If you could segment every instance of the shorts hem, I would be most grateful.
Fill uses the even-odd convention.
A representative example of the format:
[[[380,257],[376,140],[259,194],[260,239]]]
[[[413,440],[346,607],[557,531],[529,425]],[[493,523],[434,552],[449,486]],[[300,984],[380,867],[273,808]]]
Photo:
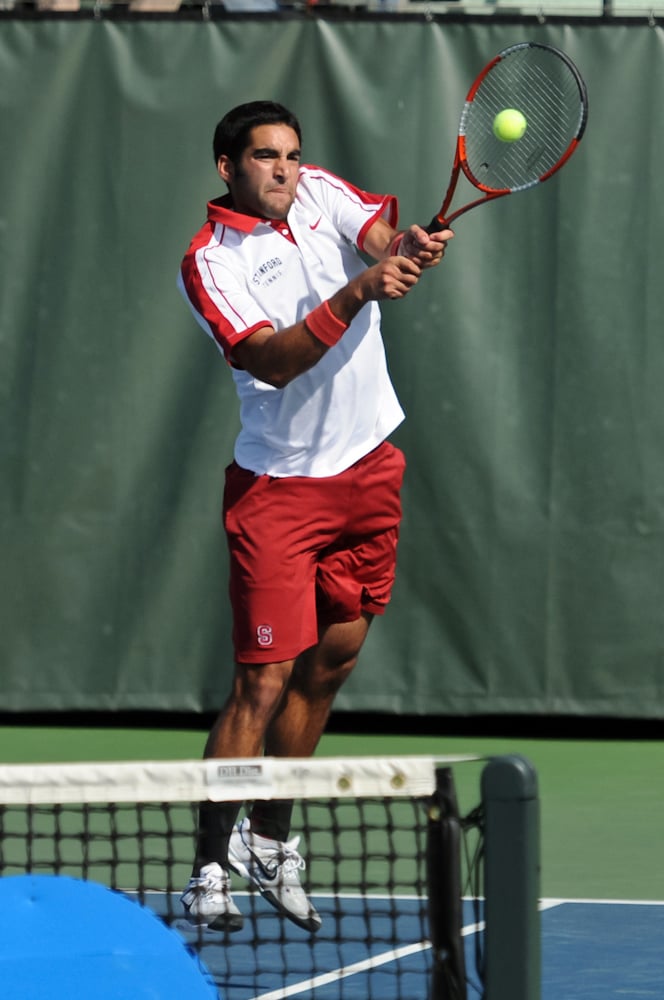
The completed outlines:
[[[292,654],[284,653],[271,650],[262,650],[244,654],[235,653],[235,662],[240,665],[244,664],[249,665],[265,665],[273,663],[281,663],[293,661],[311,646],[304,646],[296,652]]]
[[[365,611],[374,615],[384,615],[386,611],[387,607],[386,603],[377,604],[367,603],[362,606],[362,611]]]

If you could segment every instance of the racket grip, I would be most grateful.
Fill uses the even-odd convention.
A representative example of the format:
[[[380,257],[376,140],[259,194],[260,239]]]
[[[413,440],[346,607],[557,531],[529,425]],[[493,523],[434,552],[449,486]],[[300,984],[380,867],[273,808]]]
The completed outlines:
[[[440,231],[449,227],[447,223],[444,219],[442,222],[436,214],[427,226],[424,227],[427,233],[431,234],[431,233]]]

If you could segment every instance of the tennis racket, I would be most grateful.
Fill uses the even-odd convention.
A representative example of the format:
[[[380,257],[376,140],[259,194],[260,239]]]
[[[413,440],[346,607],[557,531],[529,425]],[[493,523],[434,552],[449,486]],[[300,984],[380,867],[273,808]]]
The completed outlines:
[[[500,197],[526,190],[547,180],[565,164],[578,146],[586,127],[588,108],[586,86],[578,70],[568,56],[554,47],[534,42],[523,42],[504,49],[487,64],[471,86],[461,115],[454,161],[449,184],[441,209],[426,228],[429,233],[446,228],[452,221],[476,206]],[[461,172],[482,195],[451,212],[449,211]],[[506,127],[500,128],[507,117]]]

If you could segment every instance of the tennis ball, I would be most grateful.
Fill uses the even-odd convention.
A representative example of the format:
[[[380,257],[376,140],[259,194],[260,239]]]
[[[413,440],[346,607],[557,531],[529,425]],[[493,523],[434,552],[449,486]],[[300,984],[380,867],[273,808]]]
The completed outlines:
[[[494,134],[500,141],[507,142],[511,142],[521,139],[525,132],[527,127],[527,122],[525,117],[520,111],[513,109],[505,109],[495,116],[493,124],[493,130]]]

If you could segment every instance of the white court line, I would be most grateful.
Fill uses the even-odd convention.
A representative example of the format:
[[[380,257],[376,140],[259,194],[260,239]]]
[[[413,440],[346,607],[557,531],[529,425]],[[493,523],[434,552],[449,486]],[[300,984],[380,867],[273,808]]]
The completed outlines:
[[[611,898],[552,898],[541,901],[546,904],[546,908],[567,903],[576,904],[609,905],[640,906],[664,906],[664,900],[629,899]]]
[[[252,998],[252,1000],[281,1000],[330,983],[336,982],[340,979],[369,970],[373,969],[392,961],[425,951],[431,947],[430,942],[418,942],[399,949],[392,950],[359,962],[334,970],[311,979]]]

